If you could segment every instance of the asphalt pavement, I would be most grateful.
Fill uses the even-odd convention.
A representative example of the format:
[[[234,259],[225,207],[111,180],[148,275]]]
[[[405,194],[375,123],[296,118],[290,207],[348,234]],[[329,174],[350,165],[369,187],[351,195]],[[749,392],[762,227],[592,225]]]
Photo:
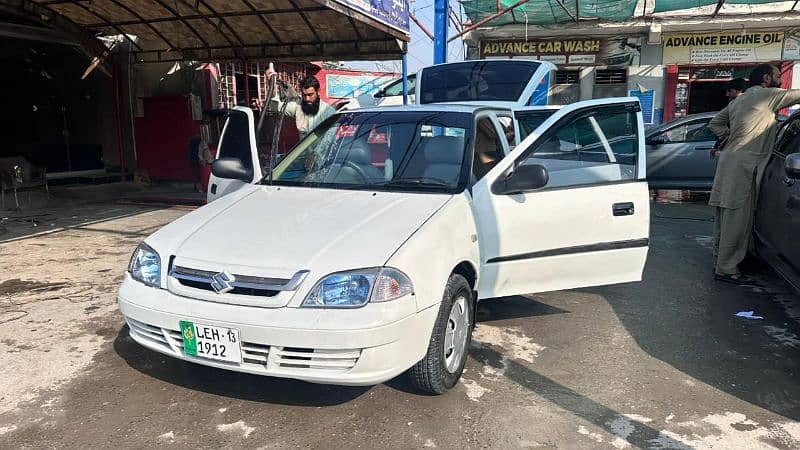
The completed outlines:
[[[6,236],[0,234],[0,422],[0,448],[336,448],[716,448],[800,448],[800,299],[768,269],[760,274],[758,287],[739,287],[715,282],[711,271],[711,213],[703,204],[654,205],[650,253],[642,283],[487,300],[480,305],[474,343],[462,382],[444,396],[419,395],[403,377],[375,387],[349,388],[246,375],[185,363],[148,350],[132,341],[115,304],[115,292],[131,251],[147,234],[185,213],[187,209],[120,205],[90,205],[66,212],[50,211],[54,218],[68,214],[70,220],[49,223],[5,220]],[[735,317],[744,310],[764,319]]]

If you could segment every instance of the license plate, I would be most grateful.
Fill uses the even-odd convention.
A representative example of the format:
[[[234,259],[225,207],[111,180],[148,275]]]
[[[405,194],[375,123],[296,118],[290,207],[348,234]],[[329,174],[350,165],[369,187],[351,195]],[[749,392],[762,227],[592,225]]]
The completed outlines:
[[[235,329],[195,323],[187,321],[181,321],[180,325],[184,346],[183,350],[186,355],[228,362],[241,363],[242,359],[241,354],[239,334],[239,330]]]

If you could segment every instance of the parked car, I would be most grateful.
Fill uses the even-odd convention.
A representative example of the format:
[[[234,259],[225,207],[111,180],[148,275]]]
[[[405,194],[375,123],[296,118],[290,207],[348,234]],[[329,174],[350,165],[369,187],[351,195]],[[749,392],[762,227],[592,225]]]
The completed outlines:
[[[709,112],[686,116],[652,128],[646,131],[648,181],[652,189],[711,190],[718,160],[710,158],[710,150],[714,147],[717,137],[707,126],[717,112]],[[788,117],[780,114],[775,117],[780,122],[785,121]]]
[[[800,115],[794,115],[785,122],[779,131],[774,150],[766,168],[761,185],[755,220],[754,233],[758,256],[771,266],[797,290],[800,291],[800,240],[797,235],[800,228]]]
[[[403,80],[402,78],[392,80],[386,83],[380,88],[374,92],[361,95],[349,101],[344,109],[351,109],[379,106],[394,106],[403,104]],[[409,97],[408,102],[413,105],[415,97],[416,75],[412,74],[408,76],[408,89]]]
[[[709,156],[717,138],[707,125],[717,112],[712,112],[691,115],[671,121],[648,131],[646,137],[648,181],[652,189],[676,189],[707,190],[711,189],[716,168],[716,160]]]
[[[338,112],[303,140],[264,178],[254,144],[252,112],[238,107],[223,131],[221,157],[212,167],[220,188],[217,199],[168,225],[145,239],[134,253],[117,298],[134,341],[172,357],[229,370],[342,385],[369,385],[383,382],[410,370],[411,380],[420,390],[442,394],[456,383],[463,370],[474,324],[476,303],[482,299],[641,280],[649,243],[649,203],[644,145],[638,138],[643,128],[638,100],[631,98],[592,100],[565,106],[554,112],[512,150],[503,118],[514,121],[514,105],[525,105],[534,87],[551,68],[534,61],[451,64],[437,69],[476,75],[488,81],[512,70],[527,72],[529,80],[504,87],[505,96],[492,103],[473,90],[473,104],[440,103]],[[459,87],[437,84],[433,99]],[[246,131],[243,135],[226,135],[234,129]],[[420,92],[427,93],[424,75]]]

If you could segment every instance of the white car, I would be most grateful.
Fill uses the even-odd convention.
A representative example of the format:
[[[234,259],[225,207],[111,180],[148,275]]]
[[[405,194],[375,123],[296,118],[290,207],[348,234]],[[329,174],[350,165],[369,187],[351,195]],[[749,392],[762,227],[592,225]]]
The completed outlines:
[[[387,82],[376,91],[374,92],[361,95],[351,100],[344,108],[349,109],[382,106],[396,106],[403,105],[403,80],[401,78]],[[415,97],[416,75],[412,74],[408,76],[408,103],[413,105]]]
[[[450,103],[366,109],[338,113],[299,143],[266,177],[262,175],[253,135],[226,134],[231,130],[252,129],[252,116],[245,107],[231,115],[213,171],[219,190],[211,203],[171,223],[149,237],[135,251],[117,298],[134,340],[155,351],[203,365],[256,374],[344,385],[380,384],[409,370],[414,384],[423,391],[441,394],[453,386],[461,375],[469,347],[477,302],[482,299],[640,280],[649,246],[649,210],[642,117],[636,98],[594,100],[568,105],[554,112],[512,150],[514,128],[504,125],[515,113],[513,98],[502,103],[458,105]],[[509,95],[526,96],[530,86],[521,86]]]

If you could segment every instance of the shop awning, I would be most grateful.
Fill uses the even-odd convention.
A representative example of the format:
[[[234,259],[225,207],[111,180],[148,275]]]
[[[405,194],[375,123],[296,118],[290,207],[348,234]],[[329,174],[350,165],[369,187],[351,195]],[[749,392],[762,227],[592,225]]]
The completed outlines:
[[[371,7],[355,0],[28,0],[20,1],[0,0],[0,4],[15,4],[30,14],[44,10],[94,36],[125,35],[137,62],[162,62],[188,60],[211,61],[260,59],[275,60],[364,59],[373,60],[398,59],[408,39],[408,11],[406,2],[389,2],[389,9],[381,5]]]
[[[785,12],[794,11],[798,2],[781,0],[657,0],[653,1],[629,0],[530,0],[514,8],[507,13],[494,18],[498,12],[515,5],[519,0],[460,0],[468,17],[474,24],[492,17],[484,26],[494,26],[510,24],[549,25],[571,22],[591,21],[624,22],[638,17],[665,16],[684,13],[699,16],[714,16],[727,13],[738,14],[744,13]]]

